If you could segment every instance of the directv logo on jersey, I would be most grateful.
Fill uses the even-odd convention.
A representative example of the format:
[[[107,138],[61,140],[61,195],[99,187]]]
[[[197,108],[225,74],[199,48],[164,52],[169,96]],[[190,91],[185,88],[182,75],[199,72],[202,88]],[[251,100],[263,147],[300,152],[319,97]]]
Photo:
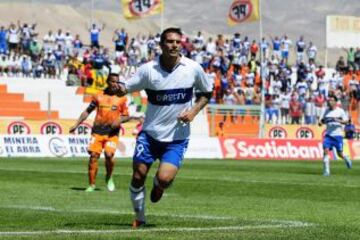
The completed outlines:
[[[149,102],[154,105],[158,105],[165,106],[163,105],[182,104],[191,101],[193,93],[193,88],[189,88],[185,89],[180,89],[160,90],[154,90],[146,89],[146,94],[147,92]]]
[[[333,122],[337,122],[336,118],[330,117],[328,117],[323,120],[323,121],[325,124]]]

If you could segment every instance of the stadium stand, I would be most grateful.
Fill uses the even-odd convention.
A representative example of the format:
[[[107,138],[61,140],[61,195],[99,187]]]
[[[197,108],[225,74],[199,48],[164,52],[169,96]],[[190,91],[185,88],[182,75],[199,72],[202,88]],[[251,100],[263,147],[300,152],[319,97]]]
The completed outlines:
[[[75,94],[76,87],[66,87],[63,81],[51,79],[10,78],[12,79],[10,81],[0,77],[1,91],[1,101],[3,105],[8,105],[5,107],[12,110],[4,110],[6,109],[1,107],[0,116],[9,116],[16,117],[23,116],[30,119],[44,119],[49,118],[46,111],[50,108],[51,112],[50,119],[76,119],[80,110],[85,108],[87,106],[83,101],[83,97]],[[50,103],[49,100],[49,95],[50,97]]]
[[[40,102],[30,101],[26,101],[23,93],[18,93],[8,92],[7,85],[1,84],[0,87],[0,116],[10,118],[18,118],[38,120],[45,119],[58,119],[60,114],[56,111],[50,111],[40,110]]]

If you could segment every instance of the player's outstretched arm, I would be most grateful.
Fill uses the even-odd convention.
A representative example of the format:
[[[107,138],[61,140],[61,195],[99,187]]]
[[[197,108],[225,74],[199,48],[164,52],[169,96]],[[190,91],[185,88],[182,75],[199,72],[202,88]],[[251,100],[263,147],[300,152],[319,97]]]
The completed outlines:
[[[93,99],[85,111],[81,113],[80,117],[79,118],[75,124],[69,129],[69,133],[73,133],[80,124],[87,119],[87,118],[96,107],[97,106],[97,102],[94,100]]]
[[[122,123],[125,123],[132,120],[139,120],[143,117],[127,116],[122,116],[120,117],[111,124],[111,127],[115,129],[120,127]]]
[[[69,133],[73,134],[71,133],[74,133],[76,129],[82,122],[86,120],[90,113],[86,110],[80,115],[80,116],[76,123],[71,127],[70,126]]]

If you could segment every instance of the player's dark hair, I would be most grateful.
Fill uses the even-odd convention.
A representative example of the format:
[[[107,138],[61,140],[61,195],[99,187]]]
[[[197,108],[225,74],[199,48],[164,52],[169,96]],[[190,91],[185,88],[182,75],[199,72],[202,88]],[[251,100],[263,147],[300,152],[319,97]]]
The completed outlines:
[[[107,76],[106,82],[108,83],[108,81],[109,81],[111,76],[119,76],[119,74],[117,73],[112,72],[112,68],[111,68],[110,64],[106,64],[105,67],[108,69],[109,73]]]
[[[109,73],[106,79],[106,82],[108,85],[111,78],[111,76],[115,76],[118,77],[121,75],[114,73]]]
[[[329,98],[333,98],[337,103],[338,99],[337,96],[334,94],[332,94],[327,97]]]
[[[180,28],[171,27],[166,29],[161,33],[160,40],[160,45],[164,45],[163,44],[165,41],[167,32],[168,33],[176,33],[180,35],[181,36],[182,36],[182,32]]]

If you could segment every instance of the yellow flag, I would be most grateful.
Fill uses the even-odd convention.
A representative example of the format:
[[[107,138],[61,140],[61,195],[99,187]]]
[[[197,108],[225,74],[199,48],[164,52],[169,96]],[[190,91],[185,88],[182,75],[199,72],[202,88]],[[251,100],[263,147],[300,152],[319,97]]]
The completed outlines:
[[[228,23],[231,27],[232,26],[239,23],[246,22],[257,21],[259,18],[259,0],[234,0],[231,6],[230,7],[228,14]]]
[[[121,0],[122,2],[123,13],[125,18],[130,19],[135,19],[140,18],[146,16],[158,14],[162,12],[164,7],[164,5],[163,0]]]

